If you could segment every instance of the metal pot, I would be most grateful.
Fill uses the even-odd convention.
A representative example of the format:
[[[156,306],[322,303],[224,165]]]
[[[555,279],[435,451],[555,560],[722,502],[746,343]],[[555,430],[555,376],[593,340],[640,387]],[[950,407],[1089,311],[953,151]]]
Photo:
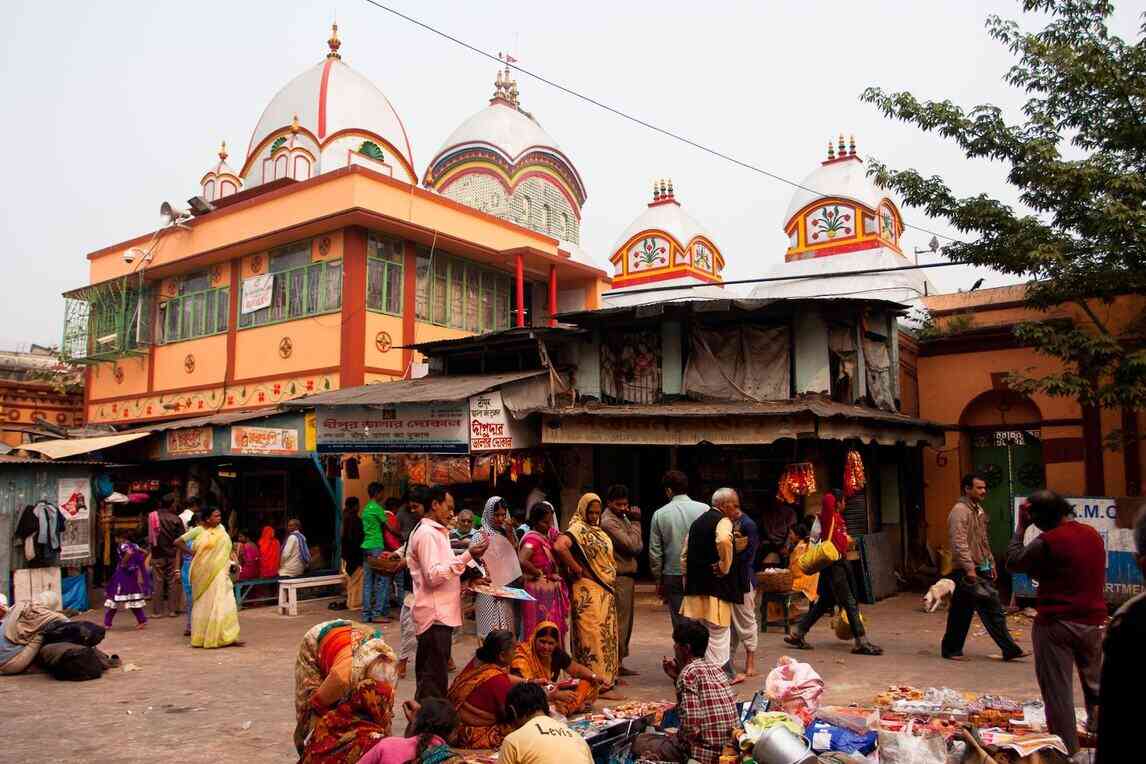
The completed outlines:
[[[805,737],[798,735],[782,725],[776,724],[765,731],[757,741],[753,749],[753,758],[760,764],[812,764],[819,761],[815,754],[811,752],[810,743]]]

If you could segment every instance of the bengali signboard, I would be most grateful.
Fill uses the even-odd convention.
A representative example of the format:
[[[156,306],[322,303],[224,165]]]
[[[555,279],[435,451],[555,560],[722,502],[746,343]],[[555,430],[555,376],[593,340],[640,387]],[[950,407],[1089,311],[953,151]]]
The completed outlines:
[[[242,295],[240,312],[244,315],[268,307],[271,302],[273,290],[274,278],[272,274],[265,274],[242,280]]]
[[[316,413],[316,439],[318,452],[377,452],[463,454],[468,453],[469,445],[467,402],[431,404],[399,404],[375,407],[318,407]]]
[[[1144,591],[1143,576],[1137,565],[1132,530],[1127,527],[1119,527],[1118,522],[1120,500],[1108,497],[1064,497],[1074,509],[1074,519],[1094,528],[1103,539],[1107,556],[1106,570],[1105,597],[1109,602],[1120,603]],[[1037,583],[1024,574],[1014,574],[1013,591],[1017,597],[1035,597]],[[1015,497],[1013,506],[1016,529],[1019,523],[1020,507],[1027,497]],[[1023,540],[1028,543],[1042,533],[1036,526],[1030,525]]]
[[[58,506],[65,520],[65,524],[60,537],[60,562],[76,564],[80,560],[84,560],[91,556],[91,521],[90,517],[91,497],[90,479],[86,477],[80,478],[60,478],[57,482]]]
[[[299,450],[299,435],[297,429],[241,426],[231,426],[231,451],[236,454],[257,455],[296,455]]]
[[[213,428],[209,426],[171,430],[166,432],[166,455],[171,456],[210,455],[213,451]]]
[[[493,391],[471,397],[469,401],[469,434],[471,451],[475,452],[526,448],[536,446],[538,438],[532,429],[526,424],[513,418],[504,405],[500,391]]]

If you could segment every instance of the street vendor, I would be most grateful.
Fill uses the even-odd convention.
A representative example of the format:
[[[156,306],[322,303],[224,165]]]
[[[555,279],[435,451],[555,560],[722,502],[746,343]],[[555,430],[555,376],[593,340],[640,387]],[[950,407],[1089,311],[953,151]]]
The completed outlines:
[[[549,764],[554,761],[566,764],[589,764],[593,761],[592,752],[583,737],[563,723],[549,716],[549,708],[544,691],[537,684],[523,683],[510,688],[506,701],[507,713],[516,729],[507,735],[502,742],[498,757],[499,764]]]
[[[548,703],[561,714],[568,717],[591,706],[596,697],[601,679],[590,669],[574,661],[561,646],[560,635],[557,624],[549,621],[542,621],[536,627],[527,641],[518,644],[511,664],[510,673],[522,678],[545,685],[559,682],[561,673],[565,672],[571,678],[569,687],[556,685],[547,690]]]
[[[718,764],[723,746],[731,741],[733,728],[738,724],[736,697],[722,668],[705,659],[710,632],[695,620],[684,620],[673,628],[674,658],[661,661],[665,674],[675,682],[680,722],[679,729],[675,734],[643,733],[634,740],[631,751],[635,758],[645,757],[659,761],[684,762],[694,759],[701,764]]]

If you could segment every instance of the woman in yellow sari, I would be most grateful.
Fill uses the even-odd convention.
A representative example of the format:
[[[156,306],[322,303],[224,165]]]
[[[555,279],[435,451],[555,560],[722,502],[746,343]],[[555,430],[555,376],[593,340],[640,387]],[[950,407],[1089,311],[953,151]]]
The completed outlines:
[[[498,748],[501,744],[503,737],[514,730],[514,725],[508,722],[505,706],[509,688],[522,680],[509,674],[509,667],[515,653],[515,640],[511,631],[496,628],[488,634],[470,662],[456,676],[447,693],[447,698],[458,713],[460,723],[451,742],[455,747],[483,749]]]
[[[616,682],[620,660],[618,651],[619,637],[616,601],[614,589],[616,570],[611,539],[600,527],[602,504],[598,494],[588,493],[582,496],[567,529],[554,544],[554,549],[571,579],[571,652],[573,660],[589,669],[600,678],[602,692],[608,691]]]
[[[214,648],[243,644],[239,640],[240,631],[233,589],[229,574],[232,546],[230,537],[221,526],[221,512],[217,509],[206,509],[203,514],[203,521],[178,539],[176,545],[184,555],[193,556],[190,569],[190,576],[193,600],[191,615],[191,643],[193,647]]]
[[[549,685],[553,689],[546,689],[550,707],[567,717],[590,708],[597,696],[597,685],[601,679],[590,669],[576,662],[562,649],[558,625],[551,621],[542,621],[535,628],[528,641],[518,644],[510,668],[512,674],[526,680]],[[563,670],[571,679],[561,681],[560,676]]]

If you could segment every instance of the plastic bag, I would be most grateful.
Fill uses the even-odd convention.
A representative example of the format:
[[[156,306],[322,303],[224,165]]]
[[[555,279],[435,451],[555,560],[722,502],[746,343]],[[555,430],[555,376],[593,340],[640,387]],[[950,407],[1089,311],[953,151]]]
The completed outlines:
[[[837,751],[847,753],[853,753],[870,754],[876,747],[877,733],[873,731],[862,733],[857,733],[845,728],[836,726],[817,720],[807,728],[806,736],[812,741],[812,749],[817,753],[829,751]]]
[[[846,611],[842,609],[838,609],[831,622],[834,632],[838,639],[846,641],[854,638],[853,634]],[[867,622],[865,617],[861,613],[860,618],[860,623],[866,627]]]
[[[946,764],[947,756],[945,741],[942,736],[933,734],[918,736],[913,733],[913,722],[909,722],[906,728],[899,732],[878,731],[878,747],[881,764]]]
[[[765,681],[765,691],[769,698],[780,706],[785,711],[799,718],[806,724],[811,720],[811,716],[819,706],[819,700],[824,690],[824,681],[820,676],[809,664],[797,661],[789,656],[782,656],[777,662],[777,666],[769,673]]]

